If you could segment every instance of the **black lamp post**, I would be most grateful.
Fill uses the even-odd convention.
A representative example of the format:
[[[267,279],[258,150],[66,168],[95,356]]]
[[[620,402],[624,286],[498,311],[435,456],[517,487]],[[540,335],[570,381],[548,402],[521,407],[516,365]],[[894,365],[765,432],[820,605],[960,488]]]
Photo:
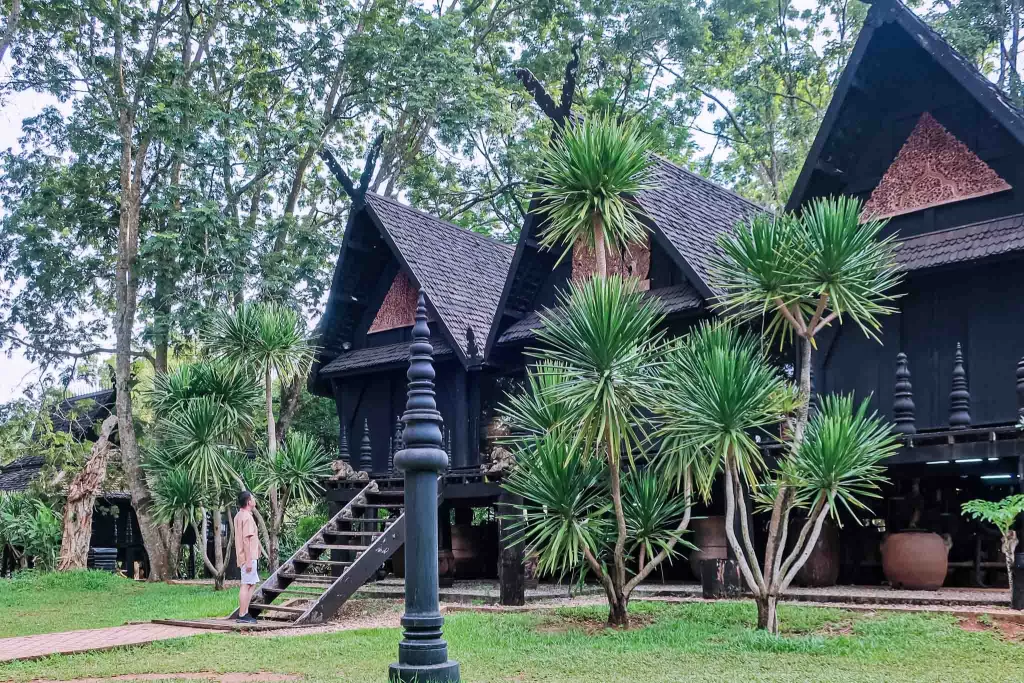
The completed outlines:
[[[447,469],[448,459],[442,447],[442,418],[436,407],[433,381],[435,376],[427,322],[424,292],[419,291],[408,374],[409,386],[406,410],[402,418],[404,424],[403,449],[395,455],[394,466],[405,474],[405,510],[407,530],[405,545],[405,613],[401,620],[405,635],[399,646],[399,661],[389,666],[389,681],[405,683],[455,683],[460,681],[459,664],[448,659],[446,642],[443,637],[438,595],[438,475]]]

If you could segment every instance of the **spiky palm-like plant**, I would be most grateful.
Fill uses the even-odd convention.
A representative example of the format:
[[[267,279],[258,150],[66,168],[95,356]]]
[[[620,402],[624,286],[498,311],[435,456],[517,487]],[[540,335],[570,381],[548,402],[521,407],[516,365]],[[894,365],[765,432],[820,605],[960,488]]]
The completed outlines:
[[[584,457],[566,439],[554,434],[529,436],[516,444],[517,465],[502,484],[510,493],[523,497],[526,502],[519,507],[521,514],[512,526],[513,533],[522,536],[528,548],[538,554],[538,572],[561,578],[579,571],[584,563],[596,564],[601,553],[600,539],[605,533],[600,527],[607,522],[608,500],[606,469],[598,459]]]
[[[726,506],[726,534],[746,583],[758,604],[758,627],[778,633],[777,602],[806,561],[819,536],[825,517],[864,508],[863,499],[874,496],[885,475],[880,462],[899,448],[887,425],[868,411],[867,401],[854,408],[851,397],[826,397],[811,420],[801,441],[788,444],[775,471],[767,471],[756,436],[784,418],[783,412],[790,404],[791,389],[782,376],[772,367],[756,339],[739,332],[727,323],[704,323],[670,354],[663,368],[663,385],[656,411],[664,417],[661,429],[667,462],[697,463],[699,491],[708,498],[715,475],[724,471]],[[774,537],[770,528],[763,565],[754,549],[749,527],[744,479],[758,501],[773,512],[780,506],[779,534]],[[790,512],[799,507],[809,511],[794,544],[786,552]],[[733,524],[739,516],[739,538]]]
[[[608,274],[607,253],[609,249],[620,251],[643,241],[647,230],[642,223],[640,210],[631,197],[650,186],[652,164],[649,139],[634,125],[619,123],[611,116],[595,116],[567,126],[560,138],[544,149],[534,193],[540,201],[538,211],[547,218],[547,226],[540,238],[540,244],[547,249],[565,245],[569,250],[579,241],[585,241],[595,252],[598,275],[605,278]]]
[[[192,528],[199,545],[202,559],[209,574],[214,578],[214,591],[223,590],[226,573],[234,540],[234,529],[231,505],[237,487],[227,482],[202,484],[186,467],[179,466],[159,471],[153,489],[156,517],[171,524],[183,522]],[[207,539],[212,539],[213,557],[210,556]],[[221,529],[226,518],[228,532],[226,536]]]
[[[153,448],[147,453],[146,466],[154,480],[154,493],[157,514],[169,523],[172,534],[179,536],[184,525],[191,525],[199,540],[205,565],[215,580],[215,590],[222,589],[233,538],[231,506],[243,482],[242,475],[250,469],[244,450],[258,410],[262,393],[255,377],[218,361],[202,361],[178,366],[168,373],[155,376],[147,395],[158,421]],[[211,532],[214,550],[212,558],[208,553],[206,540]],[[222,534],[222,522],[226,515],[229,528],[228,535]]]
[[[568,411],[567,404],[550,400],[546,394],[552,387],[565,381],[568,375],[568,371],[564,363],[552,362],[542,360],[526,368],[526,384],[521,391],[507,395],[505,401],[498,409],[509,421],[513,432],[510,438],[514,441],[523,438],[531,439],[562,427],[567,423]]]
[[[678,495],[672,480],[654,468],[637,469],[633,468],[623,479],[623,504],[631,546],[629,552],[637,555],[638,573],[631,580],[634,586],[644,579],[664,560],[679,555],[680,546],[695,550],[697,548],[683,538],[683,533],[687,530],[691,513],[692,482],[684,472],[684,483],[682,495]]]
[[[559,424],[546,430],[546,435],[566,439],[573,449],[601,461],[607,469],[613,524],[613,544],[606,564],[593,554],[583,554],[592,571],[600,578],[610,604],[609,623],[618,626],[628,624],[628,599],[636,582],[627,578],[628,525],[623,507],[621,461],[646,445],[648,431],[646,407],[653,403],[654,386],[651,368],[657,367],[661,335],[655,331],[663,317],[657,306],[635,287],[633,283],[616,275],[573,283],[557,309],[542,314],[543,325],[536,334],[541,347],[531,351],[548,369],[544,376],[553,381],[543,385],[536,377],[531,390],[534,398],[506,404],[507,416],[513,425],[539,424],[558,410]],[[537,397],[551,405],[537,410]]]
[[[279,382],[286,383],[308,371],[315,351],[309,340],[304,322],[297,312],[276,304],[244,304],[232,312],[225,312],[215,317],[204,336],[206,348],[212,355],[229,363],[240,370],[257,369],[263,381],[267,430],[266,455],[272,462],[278,449],[278,438],[273,407],[273,384],[275,376]],[[276,570],[279,562],[278,551],[280,530],[271,522],[269,533],[269,559],[271,571]],[[272,518],[284,520],[285,506],[281,500],[282,490],[272,486],[268,490]]]
[[[322,489],[321,482],[331,475],[331,458],[315,437],[300,432],[290,431],[281,447],[272,454],[263,452],[259,460],[267,490],[276,494],[276,504],[272,504],[269,532],[269,543],[268,554],[277,555],[279,550],[279,541],[284,529],[285,513],[290,503],[297,500],[306,503],[311,502]]]
[[[717,304],[727,316],[740,319],[767,319],[767,332],[775,341],[797,340],[799,397],[792,423],[792,438],[797,446],[803,438],[810,414],[810,376],[817,334],[835,322],[851,319],[868,336],[877,339],[881,326],[878,317],[893,312],[894,290],[903,279],[894,257],[894,237],[881,237],[887,221],[863,218],[861,201],[850,197],[814,199],[799,215],[771,216],[763,213],[720,239],[720,252],[712,261],[712,284],[723,292]],[[768,536],[767,557],[773,561],[777,554],[784,511],[791,506],[792,487],[780,487],[773,503]]]
[[[258,370],[263,381],[267,426],[267,449],[272,453],[277,447],[276,423],[273,412],[273,382],[275,377],[284,383],[308,371],[315,349],[310,343],[304,322],[297,312],[276,304],[257,303],[240,305],[234,312],[223,312],[215,317],[204,334],[205,348],[212,356],[224,360],[240,371]]]
[[[1017,533],[1014,527],[1017,519],[1024,511],[1024,494],[1016,494],[1007,497],[1000,501],[990,501],[979,499],[968,501],[962,505],[962,512],[965,516],[991,524],[997,528],[1001,535],[1001,549],[1003,553],[1007,571],[1010,591],[1012,596],[1014,586],[1013,571],[1013,561],[1018,542]]]
[[[717,304],[727,316],[746,320],[767,317],[769,336],[780,342],[796,338],[799,351],[799,390],[804,403],[799,407],[794,427],[798,441],[807,425],[811,360],[816,335],[836,321],[842,322],[844,315],[860,327],[866,335],[876,339],[881,327],[878,317],[892,313],[893,291],[902,280],[894,256],[894,237],[880,237],[887,221],[871,219],[861,220],[861,201],[844,196],[814,200],[798,216],[761,214],[720,238],[720,252],[712,261],[712,283],[723,292]]]

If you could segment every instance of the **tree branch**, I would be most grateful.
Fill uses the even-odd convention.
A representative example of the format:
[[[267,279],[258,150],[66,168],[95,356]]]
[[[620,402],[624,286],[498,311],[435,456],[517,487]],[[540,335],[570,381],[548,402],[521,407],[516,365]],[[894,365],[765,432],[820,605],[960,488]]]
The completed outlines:
[[[33,350],[44,355],[72,358],[85,358],[100,354],[115,354],[117,349],[97,346],[90,347],[77,351],[56,348],[45,344],[28,341],[10,333],[0,332],[0,337],[5,339],[21,347]],[[151,363],[156,361],[150,352],[145,350],[130,351],[132,356],[147,358]]]
[[[792,563],[791,567],[781,584],[780,591],[784,592],[806,562],[814,548],[819,537],[824,521],[829,513],[829,505],[826,503],[820,511],[817,518],[814,522],[814,527],[798,559]],[[809,526],[811,522],[810,518],[805,526]],[[794,554],[797,552],[795,547]]]
[[[765,593],[764,587],[757,582],[751,570],[747,556],[736,537],[734,526],[735,514],[735,489],[732,482],[733,476],[731,460],[727,458],[725,468],[726,516],[725,524],[727,540],[735,555],[741,571],[750,589],[758,597]]]

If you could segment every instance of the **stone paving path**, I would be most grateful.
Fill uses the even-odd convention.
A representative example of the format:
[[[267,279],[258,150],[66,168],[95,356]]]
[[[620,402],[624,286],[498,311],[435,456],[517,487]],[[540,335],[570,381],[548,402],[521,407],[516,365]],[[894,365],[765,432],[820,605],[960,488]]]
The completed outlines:
[[[108,649],[125,646],[191,636],[209,632],[201,629],[155,624],[136,624],[123,626],[34,635],[0,639],[0,662],[39,658],[54,654],[70,654],[82,652]]]

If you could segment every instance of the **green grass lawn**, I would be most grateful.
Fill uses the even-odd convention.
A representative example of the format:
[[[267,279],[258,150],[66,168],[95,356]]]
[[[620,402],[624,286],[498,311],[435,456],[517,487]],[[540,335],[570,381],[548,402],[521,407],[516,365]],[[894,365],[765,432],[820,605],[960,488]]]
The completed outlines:
[[[585,683],[699,681],[943,681],[1021,681],[1024,677],[1024,645],[1002,640],[996,631],[965,632],[952,617],[908,614],[875,615],[795,606],[780,609],[784,635],[777,638],[752,630],[755,613],[752,603],[723,602],[679,604],[635,603],[630,610],[639,626],[627,632],[608,631],[600,626],[607,612],[601,608],[562,609],[554,613],[493,614],[460,612],[449,615],[445,628],[452,657],[461,661],[464,682],[510,682],[557,681]],[[395,658],[400,635],[398,629],[376,629],[280,638],[216,634],[125,649],[0,666],[0,681],[57,680],[136,673],[268,671],[301,675],[305,681],[383,682],[388,664]],[[52,579],[64,587],[61,605],[73,610],[62,627],[79,628],[88,625],[78,618],[118,623],[175,610],[182,616],[225,612],[214,608],[230,602],[231,593],[214,596],[208,588],[143,586],[139,590],[105,578],[107,589],[76,600],[68,584]],[[4,630],[20,632],[40,630],[27,625],[44,623],[32,616],[31,603],[50,604],[46,593],[18,597],[14,619],[8,619],[8,585],[0,586]],[[115,604],[128,611],[117,619]]]
[[[237,606],[237,588],[214,593],[209,586],[154,584],[137,582],[103,572],[80,571],[78,572],[38,574],[31,572],[20,573],[13,579],[0,579],[0,637],[5,637],[119,625],[129,622],[147,621],[157,618],[183,618],[227,615]]]

